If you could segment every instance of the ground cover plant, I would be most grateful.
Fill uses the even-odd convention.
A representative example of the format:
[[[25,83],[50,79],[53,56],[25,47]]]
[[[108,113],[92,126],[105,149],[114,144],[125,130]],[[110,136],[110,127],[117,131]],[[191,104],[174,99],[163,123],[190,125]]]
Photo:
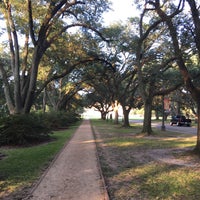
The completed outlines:
[[[45,143],[31,146],[27,147],[16,147],[4,146],[0,147],[0,151],[2,156],[0,156],[0,198],[14,199],[23,199],[23,197],[27,195],[32,185],[40,176],[43,171],[48,167],[50,163],[58,152],[59,152],[66,142],[70,139],[72,135],[75,131],[79,124],[77,123],[65,130],[55,131],[52,136],[51,135],[52,140]],[[8,197],[4,197],[8,195]]]
[[[195,146],[196,137],[179,133],[168,132],[164,132],[154,129],[154,135],[149,137],[139,134],[142,128],[138,125],[134,125],[130,128],[126,129],[118,125],[112,125],[105,121],[97,120],[91,120],[97,141],[98,152],[109,195],[111,200],[137,199],[146,200],[156,200],[154,199],[171,200],[188,199],[193,200],[200,199],[200,161],[199,156],[192,153],[192,150]]]

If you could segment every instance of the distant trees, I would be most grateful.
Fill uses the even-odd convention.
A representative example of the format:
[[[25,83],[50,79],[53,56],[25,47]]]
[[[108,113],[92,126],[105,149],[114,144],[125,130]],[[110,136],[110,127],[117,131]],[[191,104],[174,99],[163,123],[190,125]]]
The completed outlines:
[[[118,108],[121,104],[123,111],[123,126],[129,126],[129,114],[131,109],[137,107],[141,107],[141,99],[137,91],[138,86],[137,71],[134,67],[134,62],[133,57],[135,53],[133,49],[134,49],[134,42],[136,41],[131,41],[131,35],[128,29],[128,26],[124,26],[119,24],[114,24],[105,30],[104,35],[108,38],[110,38],[110,42],[104,46],[102,52],[100,53],[102,60],[103,64],[96,69],[92,69],[94,75],[89,78],[89,84],[94,88],[94,92],[88,95],[92,100],[92,96],[98,97],[99,101],[101,99],[102,104],[98,103],[99,107],[101,107],[101,113],[106,110],[105,115],[110,111],[109,106],[113,109],[114,113],[114,123],[118,123]],[[96,100],[96,104],[92,104],[95,106],[97,105],[97,98]],[[100,73],[100,69],[102,69]],[[104,98],[104,104],[103,103]]]

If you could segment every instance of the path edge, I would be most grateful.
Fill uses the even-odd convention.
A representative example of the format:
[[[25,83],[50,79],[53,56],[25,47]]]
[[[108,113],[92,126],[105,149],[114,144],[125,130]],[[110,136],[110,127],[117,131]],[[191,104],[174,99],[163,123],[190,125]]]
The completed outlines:
[[[37,188],[46,175],[57,159],[69,143],[72,139],[74,137],[75,133],[79,127],[80,127],[84,120],[81,120],[81,122],[77,128],[75,128],[74,132],[71,136],[67,142],[66,140],[66,142],[61,149],[57,152],[52,160],[53,161],[50,161],[49,165],[41,174],[35,182],[30,190],[30,191],[26,197],[22,199],[25,200],[29,200],[32,196],[33,193]]]
[[[110,200],[110,198],[108,194],[107,186],[106,185],[105,178],[104,178],[101,166],[98,152],[97,147],[98,149],[97,144],[97,138],[95,133],[96,133],[95,129],[91,122],[91,120],[89,120],[89,121],[91,128],[94,139],[96,150],[95,151],[97,152],[95,152],[97,160],[97,165],[99,172],[102,183],[103,190],[104,194],[104,200]]]

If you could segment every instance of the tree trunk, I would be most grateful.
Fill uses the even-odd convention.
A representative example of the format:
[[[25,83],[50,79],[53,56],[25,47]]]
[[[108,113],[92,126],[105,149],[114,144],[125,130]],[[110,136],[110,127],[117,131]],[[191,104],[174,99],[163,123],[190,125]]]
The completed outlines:
[[[115,116],[114,120],[114,124],[119,124],[119,120],[118,107],[118,103],[119,102],[115,101],[114,106],[114,112]]]
[[[102,111],[101,114],[101,118],[102,120],[106,120],[106,116],[107,112]]]
[[[152,133],[151,123],[152,107],[152,100],[149,99],[151,98],[147,99],[146,99],[144,103],[144,117],[143,126],[142,133],[144,133],[148,135],[151,135]]]
[[[39,64],[44,52],[45,52],[45,49],[44,49],[38,45],[39,46],[35,47],[35,50],[32,61],[32,65],[31,69],[30,78],[28,84],[29,85],[25,101],[24,108],[24,113],[29,113],[33,104],[33,103],[35,99],[36,81],[37,83],[38,70]],[[40,45],[42,45],[41,43]]]
[[[115,115],[114,124],[119,124],[119,117],[118,110],[116,110],[114,111]]]
[[[197,102],[199,102],[197,106],[197,138],[196,145],[194,151],[199,154],[200,152],[200,100]]]
[[[123,113],[124,117],[123,126],[126,127],[130,127],[129,118],[130,109],[125,110],[127,109],[123,107]]]
[[[6,73],[3,67],[3,65],[4,64],[0,63],[0,74],[3,81],[3,86],[5,87],[3,87],[6,100],[6,101],[8,108],[10,114],[14,114],[15,113],[15,109],[11,96],[11,92],[9,87],[9,83],[8,82]]]
[[[157,108],[155,111],[156,120],[159,120],[159,110]]]
[[[43,113],[47,112],[46,111],[46,88],[44,88],[43,99]]]

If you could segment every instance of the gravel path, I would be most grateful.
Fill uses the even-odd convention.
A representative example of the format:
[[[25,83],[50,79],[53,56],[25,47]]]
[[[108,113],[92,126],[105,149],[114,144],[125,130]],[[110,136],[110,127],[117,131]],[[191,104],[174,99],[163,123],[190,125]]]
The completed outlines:
[[[98,161],[96,154],[96,147],[89,120],[84,120],[80,126],[75,133],[73,137],[69,143],[65,147],[54,162],[52,164],[46,173],[38,184],[33,191],[31,196],[27,199],[34,200],[108,200],[107,192],[104,187],[103,181],[101,178]]]

